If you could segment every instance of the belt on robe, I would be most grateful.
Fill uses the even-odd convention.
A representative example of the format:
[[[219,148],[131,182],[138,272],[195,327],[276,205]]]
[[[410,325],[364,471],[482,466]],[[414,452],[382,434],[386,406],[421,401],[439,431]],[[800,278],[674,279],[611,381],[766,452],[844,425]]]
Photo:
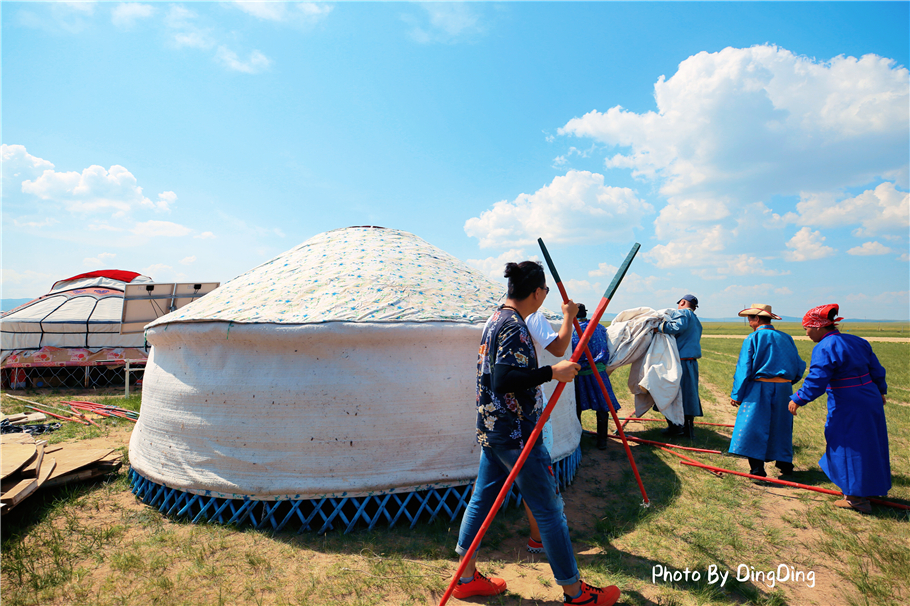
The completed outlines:
[[[579,371],[577,376],[584,376],[593,375],[593,370],[589,368]],[[605,363],[597,362],[595,365],[599,373],[605,371],[606,367]]]
[[[869,373],[863,375],[852,377],[848,377],[836,379],[832,379],[829,384],[828,389],[834,389],[856,387],[860,387],[872,383],[871,377]]]
[[[696,360],[699,358],[692,357],[688,357],[686,358],[680,358],[681,361],[687,361]]]
[[[793,383],[788,379],[780,377],[758,377],[753,380],[760,382],[779,383]]]

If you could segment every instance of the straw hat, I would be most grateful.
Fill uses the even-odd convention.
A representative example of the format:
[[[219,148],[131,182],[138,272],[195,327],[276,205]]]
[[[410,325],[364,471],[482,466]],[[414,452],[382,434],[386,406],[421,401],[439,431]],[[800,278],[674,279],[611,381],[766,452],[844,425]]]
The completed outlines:
[[[781,317],[773,313],[771,305],[763,304],[752,304],[749,308],[745,309],[738,313],[738,316],[743,317],[756,315],[759,316],[769,317],[777,320],[781,320]]]

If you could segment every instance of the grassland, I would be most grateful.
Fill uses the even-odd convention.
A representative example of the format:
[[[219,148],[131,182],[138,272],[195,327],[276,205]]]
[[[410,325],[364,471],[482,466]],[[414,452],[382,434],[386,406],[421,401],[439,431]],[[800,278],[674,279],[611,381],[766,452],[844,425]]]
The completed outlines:
[[[839,331],[862,337],[910,338],[910,323],[906,322],[844,322],[839,325]],[[705,322],[702,324],[703,330],[703,335],[748,335],[752,331],[745,322]],[[805,336],[805,331],[799,322],[772,322],[776,328],[793,336]]]
[[[710,604],[803,605],[897,605],[910,603],[910,523],[907,512],[878,506],[869,517],[831,507],[833,497],[782,487],[761,487],[729,474],[720,477],[683,465],[673,454],[643,446],[631,447],[652,506],[645,508],[623,448],[617,443],[600,452],[586,436],[582,439],[584,458],[577,479],[563,494],[582,577],[592,583],[614,583],[623,590],[622,604],[677,606]],[[162,516],[131,497],[124,472],[107,480],[42,494],[26,508],[3,517],[2,584],[3,605],[92,605],[139,604],[412,605],[435,604],[455,565],[456,522],[325,535],[264,532],[213,525],[194,525]],[[562,601],[546,562],[522,551],[528,527],[520,509],[501,511],[485,540],[481,570],[506,577],[511,591],[501,597],[470,602],[506,605],[556,605]],[[888,499],[910,504],[910,343],[875,343],[873,347],[889,374],[888,421],[894,486]],[[739,340],[704,337],[700,390],[708,422],[731,423],[736,415],[728,400]],[[816,464],[825,446],[823,428],[826,411],[823,398],[803,408],[795,421],[794,444],[798,483],[835,489]],[[130,428],[126,421],[105,421],[101,430],[74,425],[48,437],[54,440],[109,441],[125,450]],[[726,451],[731,430],[699,425],[693,446]],[[776,571],[779,567],[813,575],[812,587],[805,576],[800,580],[737,579],[737,570]],[[732,456],[692,454],[694,459],[745,472],[748,463]],[[611,379],[626,414],[634,407],[625,387],[628,372],[620,368]],[[700,580],[654,581],[655,570],[700,571]],[[630,423],[626,430],[642,437],[661,440],[660,423]],[[730,574],[723,586],[706,578],[710,565]],[[64,394],[38,393],[26,397],[47,402],[68,398]],[[140,399],[110,398],[113,403],[136,409]],[[813,343],[799,340],[800,353],[808,362]],[[3,412],[20,410],[3,397]],[[584,426],[594,428],[593,414],[585,413]]]

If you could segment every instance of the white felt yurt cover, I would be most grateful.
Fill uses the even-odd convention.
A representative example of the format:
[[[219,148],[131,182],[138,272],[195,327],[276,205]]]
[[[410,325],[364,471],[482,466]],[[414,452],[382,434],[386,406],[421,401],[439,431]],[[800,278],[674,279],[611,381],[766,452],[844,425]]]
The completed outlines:
[[[142,414],[130,441],[130,460],[134,470],[153,482],[197,494],[264,500],[354,496],[462,485],[476,477],[479,449],[475,439],[477,353],[483,324],[498,304],[504,289],[452,256],[408,232],[360,226],[324,233],[222,285],[209,295],[149,324],[146,333],[152,348],[144,378]],[[550,454],[555,462],[575,452],[581,436],[571,389],[567,389],[552,416],[554,440]]]

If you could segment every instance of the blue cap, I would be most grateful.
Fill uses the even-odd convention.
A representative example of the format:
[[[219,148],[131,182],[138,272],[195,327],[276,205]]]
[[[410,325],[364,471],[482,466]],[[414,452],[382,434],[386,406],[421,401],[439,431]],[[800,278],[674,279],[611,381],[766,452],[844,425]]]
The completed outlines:
[[[695,296],[690,294],[685,294],[678,302],[677,300],[677,305],[680,301],[684,300],[688,301],[692,304],[693,308],[698,306],[698,300]]]

